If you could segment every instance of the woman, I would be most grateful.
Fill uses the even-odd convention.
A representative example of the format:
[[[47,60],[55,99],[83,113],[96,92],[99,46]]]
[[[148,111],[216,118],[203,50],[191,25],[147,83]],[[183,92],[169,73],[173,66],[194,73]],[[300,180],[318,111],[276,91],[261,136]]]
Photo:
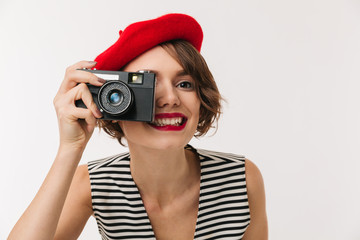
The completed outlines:
[[[159,18],[130,25],[122,32],[118,41],[95,59],[95,62],[81,61],[69,67],[54,101],[59,123],[60,144],[57,156],[41,188],[28,208],[12,230],[9,239],[77,239],[89,217],[93,214],[97,221],[100,233],[103,239],[186,239],[267,239],[267,225],[264,188],[261,174],[254,164],[241,156],[210,151],[193,149],[188,143],[194,135],[204,135],[220,115],[220,95],[205,62],[199,53],[203,37],[200,25],[191,17],[181,14],[169,14]],[[95,104],[85,82],[100,87],[106,82],[94,74],[77,69],[94,68],[106,70],[120,70],[134,72],[145,70],[156,73],[155,117],[152,122],[114,121],[96,120],[103,116]],[[108,133],[120,142],[125,138],[130,152],[91,162],[87,165],[77,167],[87,143],[97,123]],[[75,107],[75,101],[81,99],[88,109]]]

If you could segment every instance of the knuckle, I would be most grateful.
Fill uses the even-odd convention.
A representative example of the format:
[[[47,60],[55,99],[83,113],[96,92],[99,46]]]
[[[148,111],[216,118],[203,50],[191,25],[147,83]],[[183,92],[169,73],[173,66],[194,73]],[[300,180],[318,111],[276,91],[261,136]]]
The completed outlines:
[[[86,118],[90,119],[93,118],[93,114],[91,110],[87,110],[86,113]]]
[[[53,105],[56,110],[58,107],[58,101],[54,99],[53,101]]]
[[[84,83],[80,83],[79,82],[78,87],[81,91],[87,91],[88,89],[86,84]]]
[[[72,71],[73,67],[73,65],[70,66],[69,66],[65,69],[65,73],[68,74]]]
[[[61,97],[57,95],[56,95],[53,100],[53,105],[55,108],[55,109],[59,108],[61,104],[60,103]]]

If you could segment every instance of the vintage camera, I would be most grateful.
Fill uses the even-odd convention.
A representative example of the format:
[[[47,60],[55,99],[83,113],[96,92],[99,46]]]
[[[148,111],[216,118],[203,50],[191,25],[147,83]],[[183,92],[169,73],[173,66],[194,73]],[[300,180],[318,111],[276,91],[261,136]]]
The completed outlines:
[[[89,84],[87,85],[93,97],[95,103],[103,115],[103,120],[121,120],[152,122],[154,113],[154,105],[155,83],[156,79],[155,74],[147,71],[131,72],[94,70],[84,69],[78,69],[80,70],[90,72],[107,81],[100,87]],[[82,100],[75,101],[76,106],[86,108],[86,107]]]

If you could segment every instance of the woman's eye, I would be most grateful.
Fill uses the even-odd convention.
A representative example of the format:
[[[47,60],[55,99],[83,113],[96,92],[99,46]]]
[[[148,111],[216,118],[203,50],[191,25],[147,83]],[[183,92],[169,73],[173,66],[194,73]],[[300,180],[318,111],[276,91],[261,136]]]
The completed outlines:
[[[180,88],[192,89],[193,88],[193,84],[192,83],[187,81],[182,81],[184,82],[181,82],[176,86]]]

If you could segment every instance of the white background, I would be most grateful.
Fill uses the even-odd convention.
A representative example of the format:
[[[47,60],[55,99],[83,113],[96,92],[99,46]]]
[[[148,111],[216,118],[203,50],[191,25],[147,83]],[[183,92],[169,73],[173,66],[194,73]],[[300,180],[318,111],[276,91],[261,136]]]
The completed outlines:
[[[0,239],[5,239],[12,227],[35,195],[43,180],[56,154],[58,142],[57,121],[52,101],[62,80],[66,67],[80,60],[92,60],[116,40],[120,29],[135,21],[149,19],[171,12],[182,12],[194,16],[204,28],[203,53],[217,81],[220,90],[227,101],[217,134],[191,142],[196,147],[244,154],[259,166],[265,180],[270,239],[280,240],[313,239],[342,239],[351,240],[360,239],[360,162],[360,93],[360,2],[355,0],[277,0],[217,1],[203,0],[155,1],[135,0],[123,1],[65,0],[61,1],[39,0],[30,1],[0,0],[0,104],[1,108],[0,131]],[[127,150],[104,134],[96,130],[83,156],[82,163]],[[100,239],[95,222],[91,217],[80,239]]]

